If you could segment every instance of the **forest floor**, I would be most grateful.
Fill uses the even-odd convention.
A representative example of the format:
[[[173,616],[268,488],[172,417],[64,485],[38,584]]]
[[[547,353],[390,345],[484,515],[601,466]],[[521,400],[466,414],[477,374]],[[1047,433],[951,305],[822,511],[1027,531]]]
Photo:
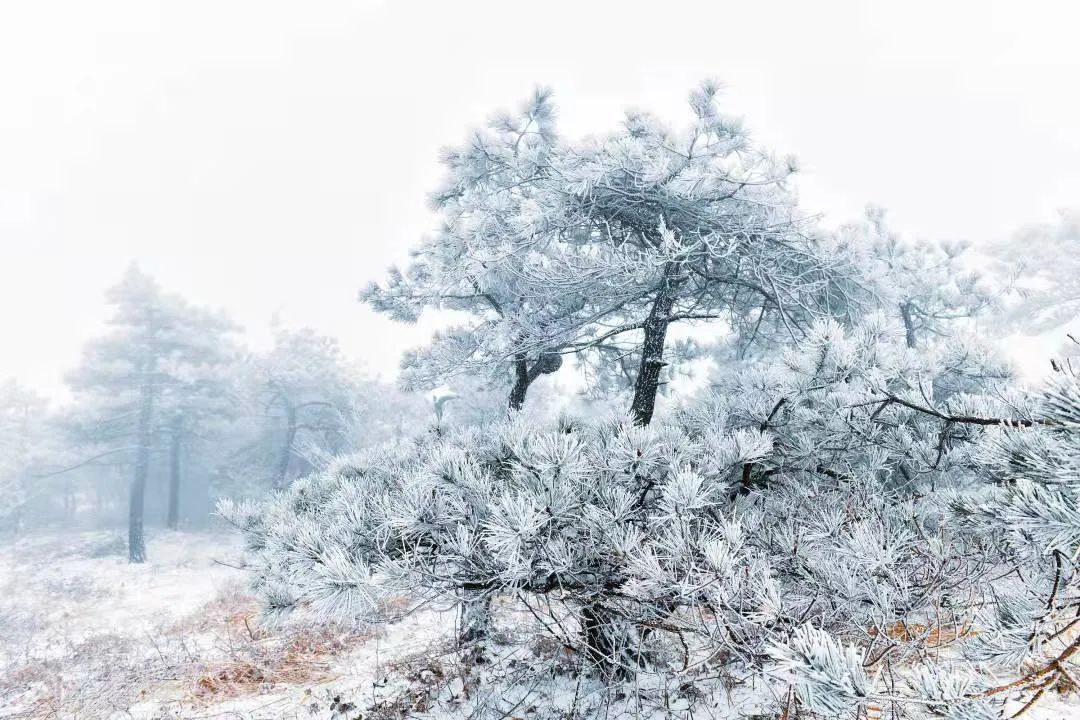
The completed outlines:
[[[0,545],[0,718],[104,720],[114,719],[216,718],[242,720],[320,718],[354,720],[353,706],[382,708],[392,718],[417,681],[447,679],[450,693],[453,686],[438,658],[451,656],[443,646],[454,614],[428,609],[397,625],[383,629],[297,622],[270,629],[260,624],[257,605],[246,589],[237,538],[229,534],[155,531],[148,540],[148,562],[139,566],[127,563],[124,537],[119,533],[36,534]]]
[[[129,565],[123,535],[115,532],[39,533],[0,543],[0,720],[173,720],[207,718],[226,720],[387,720],[418,716],[448,718],[477,696],[477,676],[461,666],[451,643],[455,616],[451,609],[425,608],[400,622],[378,628],[297,620],[276,626],[261,624],[257,604],[247,590],[238,538],[231,533],[158,532],[150,533],[147,563]],[[525,650],[524,659],[486,665],[479,682],[498,688],[512,678],[519,687],[526,672],[559,675],[548,696],[531,698],[532,707],[577,706],[583,686],[555,643],[528,645],[528,619],[506,604],[500,609],[508,627],[523,628],[515,642]],[[738,700],[741,693],[718,687],[716,702],[706,702],[700,718],[746,718],[752,711]],[[1055,696],[1024,716],[1033,720],[1080,718],[1077,704]],[[507,705],[506,717],[530,717],[525,700],[531,689],[519,699],[496,689],[491,701]],[[698,717],[681,711],[665,693],[664,708],[653,717]]]

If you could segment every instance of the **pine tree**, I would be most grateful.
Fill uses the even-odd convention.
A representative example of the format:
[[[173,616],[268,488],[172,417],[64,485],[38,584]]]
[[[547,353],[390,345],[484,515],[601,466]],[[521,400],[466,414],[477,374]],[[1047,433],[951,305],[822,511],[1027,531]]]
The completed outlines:
[[[343,356],[335,339],[305,328],[298,330],[278,329],[270,352],[250,358],[248,369],[249,392],[263,415],[270,423],[263,428],[261,443],[269,444],[264,452],[272,456],[271,485],[275,488],[284,488],[300,469],[309,467],[298,455],[298,442],[311,442],[321,452],[335,453],[342,448],[346,421],[355,406],[360,390],[360,374]]]
[[[626,349],[626,337],[638,358],[631,411],[638,423],[649,424],[668,357],[667,336],[672,323],[722,322],[747,344],[774,337],[793,342],[804,336],[816,318],[853,318],[863,296],[862,277],[844,248],[815,233],[812,223],[798,209],[788,181],[797,168],[793,159],[779,161],[751,143],[740,122],[720,111],[717,85],[706,83],[689,96],[692,124],[675,132],[647,114],[629,114],[622,129],[599,143],[583,143],[568,150],[560,170],[575,232],[571,243],[573,261],[557,263],[544,279],[562,292],[571,287],[590,299],[583,322],[570,347],[579,350],[610,344]]]
[[[430,384],[462,370],[513,371],[509,406],[518,408],[535,378],[560,368],[562,354],[601,361],[603,373],[619,373],[610,356],[635,356],[633,413],[640,424],[650,422],[668,353],[667,330],[675,322],[725,321],[750,342],[766,336],[801,337],[815,318],[849,315],[862,295],[860,274],[843,250],[812,232],[812,223],[798,212],[787,181],[794,169],[794,161],[780,162],[750,143],[740,124],[719,112],[716,87],[708,83],[689,97],[693,123],[676,133],[648,115],[629,114],[622,128],[602,140],[568,141],[556,136],[550,97],[540,92],[519,115],[498,117],[487,132],[475,132],[466,146],[446,152],[447,180],[433,198],[444,222],[440,232],[416,250],[407,271],[392,270],[387,286],[372,285],[361,296],[373,306],[402,320],[414,321],[424,308],[447,308],[470,313],[472,322],[437,336],[430,348],[406,356],[406,378]]]
[[[949,335],[959,322],[984,316],[996,308],[1006,287],[994,288],[989,280],[972,269],[967,246],[963,243],[906,242],[888,227],[885,209],[873,206],[867,208],[865,221],[844,226],[838,232],[838,243],[855,251],[859,256],[857,262],[871,284],[878,307],[891,316],[898,316],[905,327],[905,342],[911,349],[926,344],[931,337]]]
[[[202,367],[220,362],[220,350],[225,344],[221,336],[231,328],[221,316],[188,305],[182,298],[163,292],[154,280],[133,266],[105,296],[114,309],[109,333],[86,344],[81,365],[67,379],[83,408],[84,423],[79,430],[84,440],[106,448],[105,453],[132,453],[134,469],[130,488],[128,530],[129,561],[136,563],[145,561],[144,516],[146,485],[156,447],[163,433],[167,411],[179,411],[200,392],[194,377]]]
[[[1054,330],[1060,333],[1076,330],[1075,322],[1080,313],[1080,274],[1076,259],[1080,253],[1080,211],[1062,211],[1056,222],[1030,225],[1021,229],[1005,242],[992,246],[991,251],[998,264],[997,271],[1010,280],[1011,289],[1001,321],[1006,329],[1026,334],[1035,334]]]
[[[694,124],[674,133],[649,116],[631,114],[622,129],[600,140],[574,143],[555,137],[548,108],[498,122],[468,147],[448,154],[451,180],[437,198],[446,226],[387,287],[368,290],[368,301],[406,320],[441,304],[471,313],[473,320],[407,360],[407,369],[435,382],[466,366],[504,371],[522,357],[517,386],[528,389],[531,368],[552,352],[587,363],[606,362],[635,388],[628,415],[542,420],[515,413],[493,424],[443,431],[341,457],[265,502],[221,507],[246,536],[257,590],[271,616],[295,611],[383,622],[382,600],[405,593],[418,602],[453,599],[462,606],[459,639],[466,660],[478,661],[494,638],[490,608],[495,597],[511,597],[538,621],[524,631],[559,642],[601,685],[641,697],[644,678],[666,698],[720,674],[761,684],[761,714],[867,715],[885,705],[914,717],[991,718],[1016,688],[1035,700],[1065,677],[1077,647],[1065,610],[1075,610],[1071,479],[1076,475],[1067,433],[1077,419],[1075,382],[1051,393],[1041,406],[1013,388],[1010,369],[995,350],[965,332],[997,303],[993,289],[969,267],[958,245],[903,242],[887,228],[880,210],[835,233],[822,233],[798,210],[786,179],[793,167],[752,146],[739,126],[717,111],[715,87],[691,95]],[[734,350],[710,393],[652,421],[674,322],[716,322]],[[1034,662],[1037,669],[998,687],[990,675]],[[1038,568],[1031,584],[1011,583],[1030,567]]]
[[[499,378],[510,369],[508,407],[521,409],[529,387],[539,376],[557,371],[562,364],[561,343],[545,336],[571,319],[584,302],[575,295],[558,295],[531,282],[532,265],[545,263],[564,232],[557,218],[562,202],[550,178],[556,141],[553,106],[549,94],[539,90],[518,114],[499,114],[485,130],[475,130],[465,146],[446,150],[442,159],[447,172],[442,187],[431,196],[443,222],[438,232],[413,251],[413,260],[405,272],[392,267],[385,285],[373,283],[361,293],[361,299],[398,320],[414,323],[425,309],[444,309],[467,313],[469,323],[438,333],[428,347],[411,352],[403,359],[404,383],[411,389],[431,389],[464,372]]]
[[[1023,580],[994,584],[992,603],[987,603],[978,617],[980,631],[970,644],[969,654],[976,659],[1002,665],[1020,676],[1005,687],[991,688],[991,694],[1020,691],[1024,702],[1032,705],[1058,684],[1073,688],[1080,665],[1080,635],[1073,631],[1077,624],[1075,608],[1080,600],[1080,579],[1075,562],[1080,553],[1080,381],[1074,373],[1062,371],[1052,379],[1036,410],[1037,422],[1013,426],[986,439],[985,448],[990,461],[985,471],[990,490],[980,496],[957,499],[955,508],[982,540],[995,546],[1007,567],[1016,568]]]
[[[163,389],[160,411],[164,433],[167,437],[169,474],[166,526],[176,530],[180,523],[181,490],[183,485],[185,457],[191,457],[192,446],[201,441],[220,441],[237,412],[237,392],[231,375],[226,369],[229,363],[237,358],[237,352],[226,333],[234,329],[224,318],[212,318],[204,316],[204,328],[208,335],[202,340],[198,362],[188,362],[176,368],[171,382]]]

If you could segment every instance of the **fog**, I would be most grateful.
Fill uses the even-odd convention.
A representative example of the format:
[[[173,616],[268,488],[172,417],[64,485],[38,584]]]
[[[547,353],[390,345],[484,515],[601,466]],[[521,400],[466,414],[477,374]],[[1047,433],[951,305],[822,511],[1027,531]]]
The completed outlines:
[[[101,328],[107,313],[101,295],[133,259],[163,284],[194,301],[227,309],[259,346],[268,344],[270,318],[331,334],[374,372],[393,376],[401,350],[422,341],[431,325],[404,329],[355,303],[356,292],[436,225],[424,199],[439,176],[438,152],[499,108],[515,106],[538,84],[553,88],[559,105],[559,125],[570,136],[605,131],[631,106],[678,119],[687,90],[707,76],[725,83],[724,107],[745,118],[757,141],[800,159],[803,202],[836,225],[858,215],[869,201],[887,207],[895,229],[914,237],[999,241],[1027,223],[1046,221],[1080,195],[1080,96],[1071,90],[1080,62],[1072,33],[1080,12],[1068,3],[950,2],[809,4],[800,2],[639,4],[554,2],[526,9],[498,3],[230,2],[44,2],[5,2],[0,11],[0,320],[4,338],[0,377],[13,376],[50,395],[65,396],[62,374],[77,363],[80,344]]]

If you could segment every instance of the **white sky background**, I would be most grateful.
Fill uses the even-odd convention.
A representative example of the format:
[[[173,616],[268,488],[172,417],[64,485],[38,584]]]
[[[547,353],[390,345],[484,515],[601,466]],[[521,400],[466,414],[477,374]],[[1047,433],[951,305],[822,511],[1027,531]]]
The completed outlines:
[[[401,349],[421,341],[426,331],[399,327],[356,303],[356,293],[434,225],[425,198],[439,176],[438,148],[462,140],[467,127],[527,96],[536,83],[555,89],[562,129],[574,135],[611,129],[628,106],[650,109],[675,122],[685,117],[686,92],[705,76],[725,82],[728,109],[743,116],[759,142],[800,158],[803,203],[835,224],[857,217],[869,200],[888,207],[894,227],[915,236],[983,241],[1004,239],[1021,224],[1051,219],[1056,208],[1080,205],[1080,4],[1072,2],[905,1],[605,2],[392,2],[176,0],[0,0],[0,378],[13,375],[46,392],[57,392],[84,339],[100,331],[107,314],[102,295],[134,258],[169,290],[230,311],[257,345],[265,342],[271,316],[333,334],[374,372],[393,374]]]

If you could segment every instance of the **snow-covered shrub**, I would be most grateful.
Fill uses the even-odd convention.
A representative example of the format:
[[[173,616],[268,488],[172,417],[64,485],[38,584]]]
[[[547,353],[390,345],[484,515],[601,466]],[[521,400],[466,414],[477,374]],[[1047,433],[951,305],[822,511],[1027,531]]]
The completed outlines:
[[[946,671],[926,666],[926,652],[955,646],[964,654],[987,645],[1001,650],[1037,612],[1019,593],[991,603],[1006,573],[1035,557],[1051,558],[1037,588],[1057,587],[1057,605],[1075,608],[1075,598],[1064,591],[1075,552],[1066,491],[1074,396],[1062,389],[1046,407],[1059,410],[1050,435],[1031,405],[1006,393],[1007,372],[971,343],[952,341],[916,352],[906,346],[902,327],[874,317],[850,332],[826,321],[778,361],[748,370],[667,419],[642,428],[625,417],[538,423],[525,417],[365,451],[306,478],[262,505],[223,508],[246,535],[258,590],[271,614],[301,608],[327,616],[382,619],[381,600],[406,593],[417,603],[454,597],[476,607],[497,596],[513,596],[539,618],[538,629],[575,648],[582,667],[607,680],[675,674],[691,683],[719,667],[763,680],[776,696],[825,714],[907,696],[914,713],[933,712],[954,680],[928,681]],[[1061,472],[1034,491],[1021,479],[990,490],[985,484],[987,446],[1021,468],[1026,447]],[[906,663],[920,669],[915,691],[885,683],[883,670]],[[949,701],[976,714],[996,697],[966,691]],[[986,531],[986,523],[1006,523],[1008,532]],[[1001,419],[1031,429],[1004,431]],[[956,510],[979,522],[956,523]],[[1045,518],[1058,523],[1047,536]]]
[[[977,624],[979,631],[964,648],[971,659],[1003,666],[1021,675],[1014,685],[992,689],[997,691],[1018,688],[1033,700],[1055,687],[1075,688],[1078,668],[1077,654],[1080,649],[1080,577],[1077,572],[1077,560],[1080,555],[1080,382],[1074,374],[1061,372],[1041,397],[1037,426],[1017,425],[986,439],[987,475],[993,486],[984,497],[957,499],[956,509],[978,535],[1000,556],[999,580],[984,590]]]

